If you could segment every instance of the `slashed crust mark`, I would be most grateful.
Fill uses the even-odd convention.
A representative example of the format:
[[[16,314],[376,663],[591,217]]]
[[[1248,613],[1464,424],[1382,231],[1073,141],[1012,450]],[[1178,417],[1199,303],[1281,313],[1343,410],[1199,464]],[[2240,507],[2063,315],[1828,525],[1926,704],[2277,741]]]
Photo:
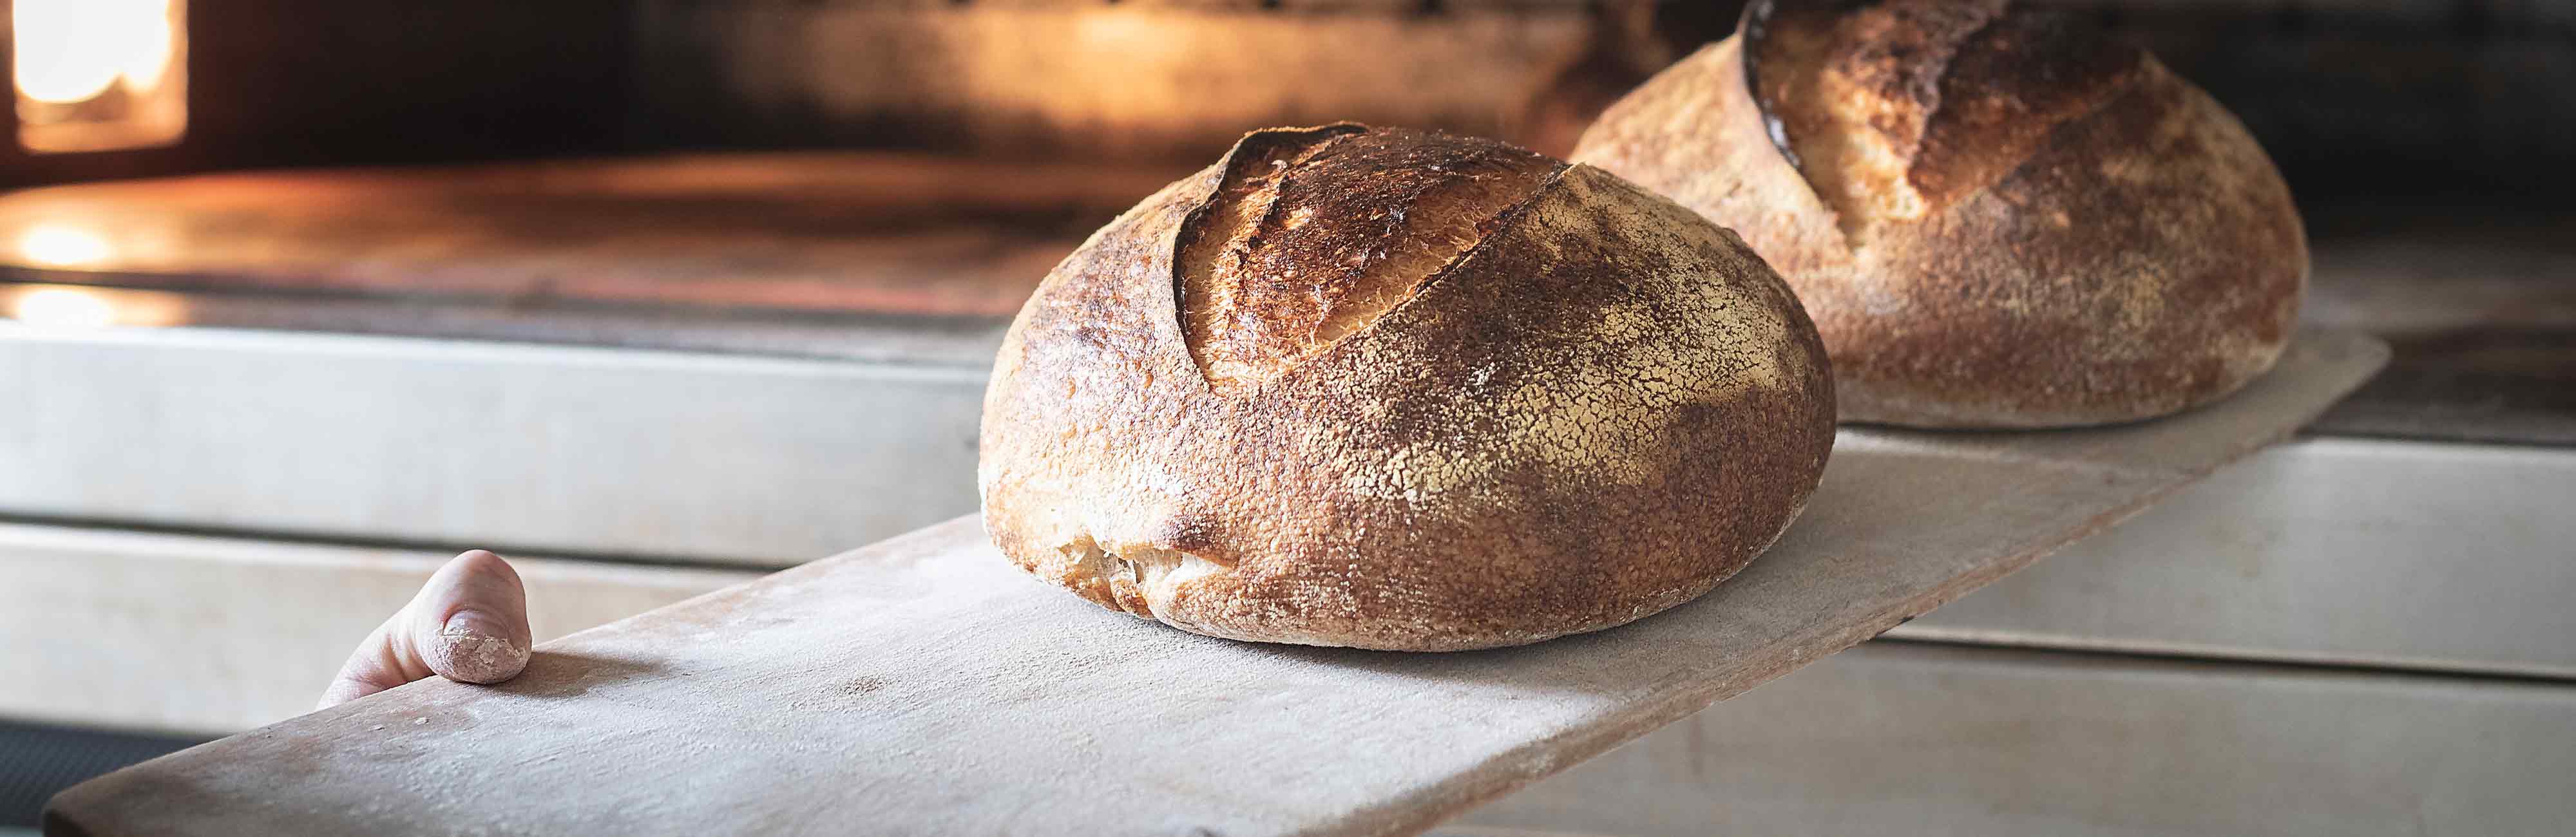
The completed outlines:
[[[1832,212],[1850,250],[1861,250],[1875,225],[1922,220],[1991,188],[2011,176],[2046,146],[2058,127],[2084,119],[2136,87],[2146,76],[2147,56],[2060,11],[2020,9],[2005,0],[1878,0],[1765,0],[1748,7],[1740,58],[1749,96],[1774,147]]]
[[[1174,242],[1174,284],[1178,322],[1190,355],[1212,391],[1258,386],[1344,339],[1368,329],[1477,249],[1491,234],[1509,225],[1514,210],[1554,185],[1565,163],[1499,143],[1397,129],[1374,129],[1348,123],[1309,129],[1275,129],[1248,134],[1219,165],[1220,175],[1206,199],[1189,212]]]

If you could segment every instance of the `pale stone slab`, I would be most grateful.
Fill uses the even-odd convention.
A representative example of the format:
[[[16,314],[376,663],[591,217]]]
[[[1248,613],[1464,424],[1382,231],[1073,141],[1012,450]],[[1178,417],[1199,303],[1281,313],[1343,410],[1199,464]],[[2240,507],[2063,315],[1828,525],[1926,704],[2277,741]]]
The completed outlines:
[[[971,368],[543,345],[189,328],[73,330],[22,329],[0,320],[0,511],[15,516],[388,541],[451,543],[545,552],[783,566],[888,537],[974,509],[974,444],[989,351]]]
[[[2182,490],[2136,518],[1891,632],[1890,636],[1947,641],[2576,679],[2576,560],[2576,516],[2565,513],[2576,493],[2576,448],[2512,447],[2310,436],[2267,449]]]
[[[2576,795],[2566,792],[2576,771],[2576,684],[2530,680],[2436,677],[2377,671],[2144,658],[1882,641],[1867,643],[1655,732],[1459,817],[1446,828],[1655,837],[1722,835],[1906,835],[1910,837],[2185,837],[2189,835],[2333,835],[2337,837],[2565,835],[2576,818]]]

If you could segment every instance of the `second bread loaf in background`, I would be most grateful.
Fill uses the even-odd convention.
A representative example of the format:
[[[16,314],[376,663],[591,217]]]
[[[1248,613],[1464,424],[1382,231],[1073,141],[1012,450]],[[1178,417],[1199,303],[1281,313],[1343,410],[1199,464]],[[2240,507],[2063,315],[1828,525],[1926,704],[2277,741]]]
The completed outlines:
[[[1860,2],[1756,2],[1739,34],[1684,59],[1612,106],[1584,136],[1573,156],[1669,196],[1744,236],[1796,289],[1832,353],[1843,420],[1934,427],[2016,428],[2105,424],[2165,415],[2222,397],[2270,367],[2290,337],[2309,265],[2303,229],[2285,184],[2250,134],[2216,102],[2140,49],[2109,38],[2069,14],[1996,0],[1883,0]]]

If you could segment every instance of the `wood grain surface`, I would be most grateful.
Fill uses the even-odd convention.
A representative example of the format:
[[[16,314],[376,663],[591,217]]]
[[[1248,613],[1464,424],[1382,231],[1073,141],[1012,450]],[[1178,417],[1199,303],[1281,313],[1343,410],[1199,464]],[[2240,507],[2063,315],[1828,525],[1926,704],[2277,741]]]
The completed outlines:
[[[168,288],[311,292],[536,306],[550,303],[1007,318],[1053,265],[1089,231],[1184,172],[1154,167],[1007,163],[921,155],[852,152],[700,155],[422,168],[254,172],[34,189],[0,196],[0,273],[10,278]]]
[[[1751,568],[1701,599],[1623,628],[1498,651],[1426,655],[1245,644],[1199,637],[1103,610],[1022,576],[996,556],[971,517],[548,643],[521,678],[496,688],[426,681],[109,774],[56,797],[46,820],[51,834],[944,833],[1244,835],[1409,833],[1883,631],[2138,511],[2172,489],[2293,431],[2384,363],[2384,345],[2351,333],[2307,333],[2272,373],[2229,400],[2166,420],[2123,428],[2036,434],[1932,434],[1847,428],[1806,515]]]

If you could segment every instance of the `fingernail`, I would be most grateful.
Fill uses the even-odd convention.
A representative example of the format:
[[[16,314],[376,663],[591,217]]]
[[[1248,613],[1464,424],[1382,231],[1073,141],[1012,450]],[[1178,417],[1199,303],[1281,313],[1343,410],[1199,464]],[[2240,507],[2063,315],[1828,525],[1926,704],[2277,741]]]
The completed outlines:
[[[439,636],[425,655],[432,670],[452,680],[475,683],[497,683],[514,677],[523,669],[530,655],[530,649],[511,643],[509,626],[497,617],[483,611],[468,609],[455,612],[445,623]]]
[[[443,626],[442,633],[448,635],[467,635],[506,639],[510,635],[509,625],[497,617],[478,609],[467,608],[459,610],[449,617]]]

